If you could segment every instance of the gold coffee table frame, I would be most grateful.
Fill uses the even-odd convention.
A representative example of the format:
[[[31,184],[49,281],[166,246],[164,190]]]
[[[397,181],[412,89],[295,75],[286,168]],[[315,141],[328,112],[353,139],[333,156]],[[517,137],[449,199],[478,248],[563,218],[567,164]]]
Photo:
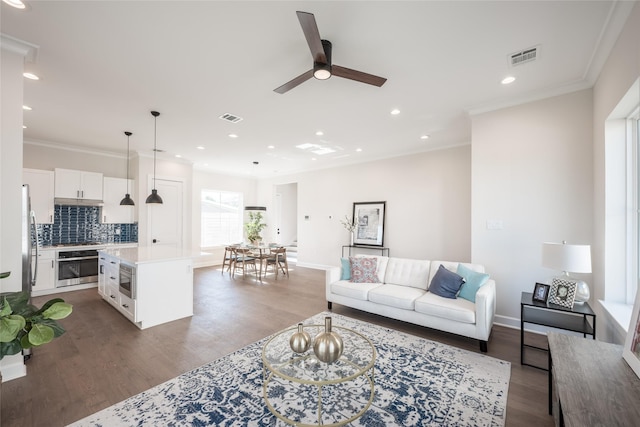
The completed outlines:
[[[278,333],[268,340],[262,349],[263,369],[263,395],[268,409],[279,419],[290,424],[303,427],[310,427],[318,425],[335,426],[341,426],[350,423],[364,414],[370,407],[374,397],[374,365],[376,357],[376,351],[372,342],[360,333],[334,325],[332,329],[342,337],[344,344],[344,350],[342,355],[335,363],[327,364],[318,360],[313,351],[313,344],[308,351],[302,354],[293,353],[289,345],[289,339],[297,330],[297,326]],[[317,411],[317,424],[306,424],[286,417],[270,402],[268,394],[268,388],[270,384],[276,377],[293,386],[299,384],[314,386],[318,388],[318,398],[317,407],[311,408],[303,408],[305,412],[311,410]],[[324,424],[322,419],[323,411],[323,403],[322,390],[324,386],[345,384],[363,377],[369,384],[369,395],[367,403],[360,403],[361,409],[355,414],[335,423]],[[324,331],[324,325],[303,325],[304,329],[313,338],[318,333]]]

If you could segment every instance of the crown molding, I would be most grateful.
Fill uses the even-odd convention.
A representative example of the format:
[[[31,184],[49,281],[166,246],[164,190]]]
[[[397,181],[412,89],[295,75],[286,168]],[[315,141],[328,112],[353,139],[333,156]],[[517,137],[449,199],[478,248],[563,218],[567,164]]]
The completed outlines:
[[[25,139],[24,144],[56,149],[61,150],[76,152],[86,154],[98,155],[122,159],[127,159],[126,153],[120,153],[93,148],[87,147],[82,147],[73,145],[54,142],[48,141],[29,139]]]
[[[2,49],[18,54],[24,57],[27,62],[36,62],[39,46],[13,37],[3,33],[0,33],[0,45]]]

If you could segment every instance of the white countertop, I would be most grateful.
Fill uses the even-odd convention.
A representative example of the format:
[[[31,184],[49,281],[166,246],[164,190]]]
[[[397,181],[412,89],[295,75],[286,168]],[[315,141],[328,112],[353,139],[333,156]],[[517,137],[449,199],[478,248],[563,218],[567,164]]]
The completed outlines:
[[[197,258],[201,256],[210,255],[207,253],[190,249],[178,248],[174,246],[164,245],[156,245],[152,246],[143,246],[131,248],[104,248],[98,252],[117,257],[122,261],[129,264],[136,264],[162,262]]]

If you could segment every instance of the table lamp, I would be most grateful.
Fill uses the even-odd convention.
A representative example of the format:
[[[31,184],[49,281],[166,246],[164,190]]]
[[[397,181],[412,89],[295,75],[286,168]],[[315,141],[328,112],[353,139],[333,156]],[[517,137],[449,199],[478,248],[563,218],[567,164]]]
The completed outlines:
[[[576,283],[576,287],[575,304],[582,304],[590,299],[590,291],[587,283],[583,281],[570,276],[568,272],[579,273],[591,273],[591,254],[590,245],[578,245],[568,244],[564,241],[561,243],[543,243],[542,258],[542,266],[551,269],[560,270],[564,273],[558,278],[571,281]]]

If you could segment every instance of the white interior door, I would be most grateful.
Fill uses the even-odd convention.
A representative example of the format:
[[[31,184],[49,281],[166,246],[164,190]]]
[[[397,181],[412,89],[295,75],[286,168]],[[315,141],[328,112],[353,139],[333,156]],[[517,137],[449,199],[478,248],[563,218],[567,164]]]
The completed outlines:
[[[163,200],[163,204],[147,204],[148,214],[148,240],[147,245],[173,245],[179,247],[183,247],[183,182],[156,178],[156,188],[160,196]],[[153,179],[150,179],[149,188],[149,195],[153,186]]]

